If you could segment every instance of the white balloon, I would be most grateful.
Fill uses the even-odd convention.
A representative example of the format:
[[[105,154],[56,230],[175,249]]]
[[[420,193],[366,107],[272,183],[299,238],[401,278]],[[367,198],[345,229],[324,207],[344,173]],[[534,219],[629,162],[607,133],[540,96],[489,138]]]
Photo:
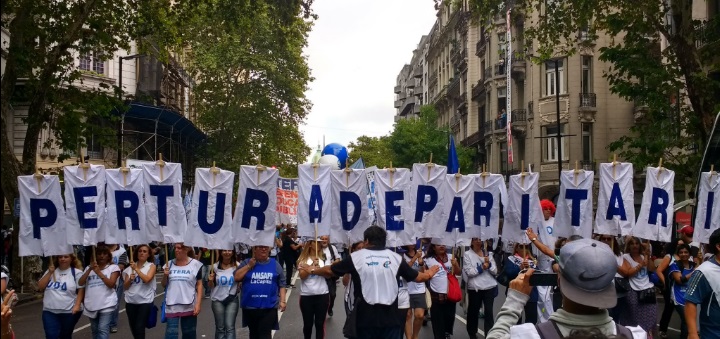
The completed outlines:
[[[321,164],[329,165],[333,166],[332,170],[338,170],[340,169],[340,165],[339,158],[336,156],[331,154],[328,154],[324,155],[320,158],[318,163]]]

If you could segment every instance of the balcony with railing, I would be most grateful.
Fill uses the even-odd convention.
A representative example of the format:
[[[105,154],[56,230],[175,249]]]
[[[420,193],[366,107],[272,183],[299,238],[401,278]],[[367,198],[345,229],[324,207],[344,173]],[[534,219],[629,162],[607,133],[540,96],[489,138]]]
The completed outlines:
[[[497,76],[502,76],[506,74],[506,65],[504,61],[503,61],[496,63],[494,66],[494,75]]]
[[[534,118],[534,105],[533,101],[529,101],[528,103],[527,114],[527,119],[530,120]]]
[[[456,77],[451,79],[449,84],[448,85],[448,94],[452,97],[456,97],[460,96],[460,77]]]
[[[512,56],[512,63],[511,76],[518,81],[524,81],[526,74],[526,60],[522,55],[514,54]]]
[[[484,134],[482,130],[479,130],[461,141],[461,144],[466,147],[471,147],[481,143],[484,138]]]
[[[492,78],[493,67],[488,67],[484,69],[483,78],[484,82],[487,82],[491,80]]]
[[[696,47],[699,49],[705,48],[705,47],[710,45],[717,46],[720,41],[720,15],[716,15],[715,17],[707,21],[702,22],[696,29]]]
[[[490,120],[492,121],[487,121],[481,126],[483,133],[483,135],[488,136],[492,134],[494,130],[494,121]]]
[[[579,107],[582,109],[596,109],[596,94],[594,93],[580,93],[579,96],[580,102]]]
[[[414,69],[413,77],[416,78],[422,78],[423,74],[423,67],[421,66],[419,66]]]
[[[487,44],[487,39],[486,39],[484,34],[481,34],[481,38],[477,41],[476,46],[476,56],[480,57],[485,53]]]
[[[484,101],[486,92],[485,86],[482,79],[479,79],[477,83],[472,86],[471,93],[471,99],[479,102]]]
[[[521,135],[524,136],[526,132],[527,126],[527,116],[526,109],[515,109],[511,111],[512,123],[512,131]]]
[[[394,93],[397,94],[401,92],[401,87],[400,85],[396,85],[394,88]]]

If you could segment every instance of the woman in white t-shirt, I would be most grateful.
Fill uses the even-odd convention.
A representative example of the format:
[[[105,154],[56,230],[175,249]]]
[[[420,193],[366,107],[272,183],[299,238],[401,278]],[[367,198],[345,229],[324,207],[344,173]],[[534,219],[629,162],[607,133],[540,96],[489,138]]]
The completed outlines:
[[[328,283],[325,278],[314,274],[315,269],[325,266],[325,256],[322,249],[318,247],[319,245],[318,241],[310,240],[305,243],[302,251],[297,262],[298,271],[302,282],[301,285],[300,308],[303,319],[303,333],[305,339],[312,338],[313,326],[315,327],[316,339],[320,339],[324,338],[324,324],[330,300]]]
[[[412,281],[407,283],[407,291],[409,295],[409,304],[410,308],[407,313],[405,321],[405,337],[412,339],[417,339],[423,323],[425,310],[427,309],[426,296],[426,288],[425,283],[417,283]],[[412,268],[420,272],[424,272],[424,265],[423,254],[421,250],[416,249],[416,245],[409,245],[403,247],[405,251],[403,258]]]
[[[78,283],[80,278],[83,274],[82,265],[73,253],[53,257],[50,262],[50,266],[38,282],[38,291],[44,292],[42,320],[47,339],[71,339],[74,328],[82,314],[82,303],[84,295],[84,287]]]
[[[461,271],[458,261],[451,253],[448,253],[444,245],[437,243],[439,239],[432,238],[432,243],[427,252],[424,258],[426,269],[440,264],[441,269],[430,280],[428,284],[432,301],[430,310],[432,318],[432,327],[435,339],[441,339],[453,334],[456,304],[447,300],[448,282],[448,274],[459,275]]]
[[[123,271],[123,279],[124,297],[126,304],[126,311],[132,335],[136,339],[145,339],[145,326],[154,301],[156,284],[155,280],[156,266],[152,263],[148,261],[152,253],[151,248],[147,245],[139,245],[134,250],[134,257],[138,261],[130,264],[128,268]]]
[[[183,338],[196,338],[197,316],[200,312],[203,293],[202,276],[201,269],[203,265],[200,261],[191,258],[195,257],[193,248],[177,242],[174,246],[175,257],[164,270],[162,281],[162,286],[166,288],[165,300],[166,306],[165,313],[167,317],[165,339],[174,339],[179,337],[178,325]]]
[[[655,267],[651,257],[649,244],[641,244],[639,239],[635,237],[631,237],[625,245],[623,270],[628,273],[629,281],[631,289],[628,293],[626,297],[628,308],[626,323],[621,324],[627,326],[639,326],[649,333],[654,332],[657,324],[657,305],[655,299],[655,292],[654,285],[649,279],[649,273],[655,271]],[[641,300],[640,296],[643,291],[652,295],[648,303]]]
[[[112,256],[110,250],[105,246],[98,246],[95,251],[96,261],[86,268],[78,283],[85,286],[84,305],[84,313],[90,320],[92,335],[94,339],[105,339],[109,338],[110,330],[110,324],[112,320],[112,314],[118,302],[115,286],[120,274],[120,268],[116,265],[112,263]]]
[[[212,269],[209,275],[208,284],[211,289],[211,304],[216,326],[215,335],[215,339],[235,339],[235,324],[239,308],[239,300],[237,294],[238,281],[235,280],[234,273],[239,264],[234,250],[221,250],[220,257],[217,262],[213,264]]]
[[[467,325],[466,328],[470,338],[477,338],[478,328],[478,320],[481,306],[484,310],[484,333],[488,333],[494,324],[493,307],[494,300],[498,293],[497,280],[496,282],[497,269],[492,252],[487,251],[480,238],[472,238],[471,243],[471,250],[465,252],[463,259],[463,273],[466,278],[466,287],[468,295]]]

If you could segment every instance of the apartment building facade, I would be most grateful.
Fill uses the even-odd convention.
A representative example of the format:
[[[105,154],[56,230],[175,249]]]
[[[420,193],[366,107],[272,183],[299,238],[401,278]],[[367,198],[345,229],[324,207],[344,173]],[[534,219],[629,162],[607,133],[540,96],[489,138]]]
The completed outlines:
[[[421,106],[427,104],[427,64],[426,60],[427,50],[427,40],[428,36],[422,36],[417,48],[413,51],[413,55],[410,64],[405,64],[398,75],[396,85],[394,89],[395,96],[395,100],[394,104],[396,109],[395,122],[404,119],[410,119],[418,117]]]

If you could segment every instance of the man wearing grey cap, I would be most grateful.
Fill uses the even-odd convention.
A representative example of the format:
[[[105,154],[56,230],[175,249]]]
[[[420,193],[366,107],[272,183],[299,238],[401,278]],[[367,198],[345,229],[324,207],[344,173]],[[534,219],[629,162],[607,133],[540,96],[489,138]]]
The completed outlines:
[[[507,338],[516,338],[547,339],[568,337],[574,330],[596,328],[605,335],[616,335],[630,339],[647,339],[647,333],[640,327],[626,327],[616,324],[609,315],[607,310],[615,306],[617,301],[613,280],[617,269],[616,257],[606,244],[590,239],[583,239],[570,242],[563,246],[557,259],[559,267],[558,282],[563,298],[562,308],[551,315],[549,321],[538,325],[532,324],[515,325],[531,292],[530,278],[534,270],[530,269],[526,272],[520,274],[510,284],[506,300],[499,313],[494,326],[487,335],[486,339]]]

